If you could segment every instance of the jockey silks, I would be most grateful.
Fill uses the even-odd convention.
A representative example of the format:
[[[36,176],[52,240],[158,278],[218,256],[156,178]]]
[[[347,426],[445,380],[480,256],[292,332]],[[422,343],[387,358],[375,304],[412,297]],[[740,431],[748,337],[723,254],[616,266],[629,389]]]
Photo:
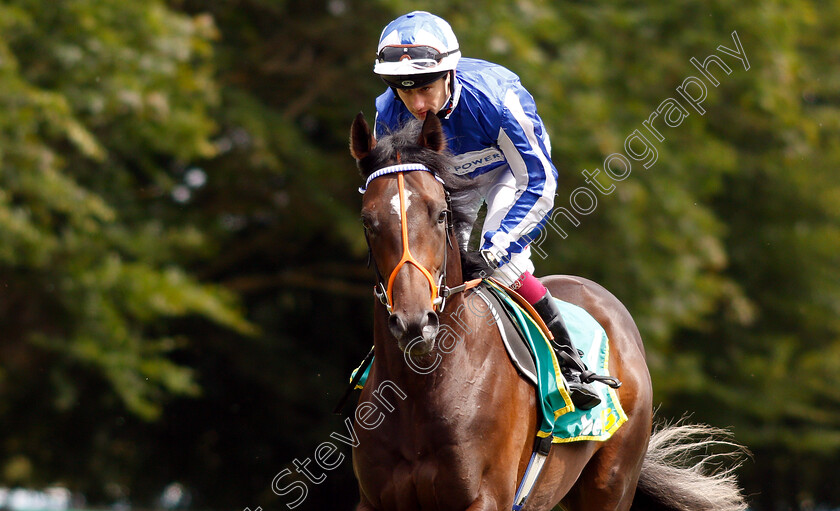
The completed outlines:
[[[476,186],[468,198],[477,214],[482,198],[488,202],[487,218],[482,230],[482,249],[493,249],[511,256],[521,253],[533,239],[553,205],[557,176],[557,172],[550,158],[550,139],[536,110],[533,98],[521,84],[517,75],[502,66],[478,59],[461,58],[456,71],[452,95],[445,108],[449,111],[440,119],[448,141],[448,149],[454,156],[451,172],[475,180]],[[374,130],[377,138],[414,118],[391,88],[376,99],[377,117]]]

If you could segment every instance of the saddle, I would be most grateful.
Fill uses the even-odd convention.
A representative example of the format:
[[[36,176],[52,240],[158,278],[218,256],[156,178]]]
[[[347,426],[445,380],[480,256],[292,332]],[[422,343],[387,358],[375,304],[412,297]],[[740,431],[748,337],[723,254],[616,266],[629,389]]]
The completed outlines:
[[[492,310],[504,344],[512,363],[522,377],[536,387],[538,382],[536,359],[526,340],[526,327],[514,317],[512,312],[505,306],[500,296],[495,292],[490,291],[485,284],[475,291]],[[536,321],[542,321],[537,314],[532,314],[530,318]],[[519,295],[511,291],[509,295],[512,299]]]

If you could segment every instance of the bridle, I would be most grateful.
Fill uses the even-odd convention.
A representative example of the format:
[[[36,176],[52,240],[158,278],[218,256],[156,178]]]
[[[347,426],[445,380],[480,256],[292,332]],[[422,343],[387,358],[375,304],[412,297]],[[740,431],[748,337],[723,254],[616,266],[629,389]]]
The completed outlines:
[[[446,246],[444,248],[444,257],[440,277],[436,284],[430,271],[414,258],[410,250],[408,236],[405,194],[404,173],[415,171],[423,171],[431,173],[437,181],[443,185],[443,181],[432,170],[421,164],[398,164],[379,169],[368,177],[364,187],[359,188],[360,193],[365,193],[370,182],[377,178],[395,173],[397,177],[400,207],[400,222],[403,253],[401,259],[387,279],[387,284],[380,271],[373,256],[367,228],[365,226],[365,237],[368,247],[368,266],[372,263],[377,279],[377,284],[374,288],[374,294],[386,308],[389,314],[393,314],[393,285],[397,275],[404,265],[409,264],[414,265],[425,277],[429,284],[431,292],[430,302],[432,309],[439,313],[443,311],[448,297],[465,289],[467,285],[463,284],[451,288],[446,285],[447,254],[452,245],[453,230],[451,201],[449,192],[444,188],[445,199],[447,206],[445,213]]]

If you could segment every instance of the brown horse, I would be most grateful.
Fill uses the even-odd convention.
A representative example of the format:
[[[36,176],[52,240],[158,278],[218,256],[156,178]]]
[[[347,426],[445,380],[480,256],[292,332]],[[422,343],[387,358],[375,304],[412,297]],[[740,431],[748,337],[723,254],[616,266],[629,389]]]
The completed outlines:
[[[351,152],[367,181],[361,215],[378,281],[374,323],[374,361],[356,412],[355,430],[358,437],[352,460],[362,496],[357,511],[460,510],[478,511],[511,509],[517,487],[531,455],[537,429],[535,389],[520,376],[511,363],[496,327],[463,306],[474,291],[453,289],[463,282],[461,261],[445,190],[465,184],[446,172],[445,140],[439,120],[433,114],[377,141],[360,113],[351,128]],[[559,504],[566,510],[737,510],[746,508],[730,469],[709,475],[694,467],[673,467],[668,459],[682,457],[710,441],[704,427],[672,426],[652,436],[652,390],[640,333],[626,308],[610,292],[583,277],[555,276],[542,279],[553,295],[586,309],[606,330],[610,344],[610,372],[624,383],[617,392],[628,419],[609,440],[553,444],[546,465],[524,509],[545,511]],[[444,347],[438,333],[456,330],[470,332],[462,342]]]

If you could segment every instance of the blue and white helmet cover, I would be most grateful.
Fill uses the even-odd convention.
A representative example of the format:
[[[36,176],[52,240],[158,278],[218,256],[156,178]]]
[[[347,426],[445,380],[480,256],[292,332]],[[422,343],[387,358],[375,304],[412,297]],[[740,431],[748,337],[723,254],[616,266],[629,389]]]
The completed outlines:
[[[460,55],[457,38],[448,22],[437,16],[425,11],[415,11],[399,17],[390,23],[383,29],[377,48],[377,55],[385,46],[429,46],[443,53],[455,51],[454,53],[445,57],[433,68],[413,66],[410,60],[405,60],[397,62],[375,62],[374,73],[381,75],[402,75],[423,74],[451,70],[456,68]]]

